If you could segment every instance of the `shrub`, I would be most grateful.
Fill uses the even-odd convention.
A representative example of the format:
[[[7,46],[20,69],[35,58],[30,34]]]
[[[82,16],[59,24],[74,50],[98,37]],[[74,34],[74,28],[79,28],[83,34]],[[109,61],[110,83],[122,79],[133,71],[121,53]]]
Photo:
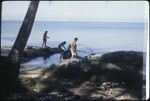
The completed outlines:
[[[118,51],[116,52],[107,53],[103,55],[102,54],[101,61],[101,62],[112,63],[113,63],[122,67],[124,66],[122,65],[128,66],[126,65],[130,66],[133,66],[135,70],[141,70],[143,65],[143,54],[142,52],[128,51]]]
[[[143,54],[141,52],[125,51],[119,51],[117,52],[107,53],[103,55],[100,57],[92,59],[93,58],[83,58],[80,62],[76,63],[69,63],[68,65],[56,66],[58,65],[53,65],[48,68],[47,68],[42,71],[42,75],[48,75],[48,78],[42,80],[38,82],[30,80],[26,82],[29,83],[30,81],[32,86],[33,84],[36,88],[37,86],[39,90],[38,89],[39,92],[55,90],[64,90],[66,89],[65,82],[70,82],[74,84],[72,85],[78,85],[82,83],[82,82],[89,81],[95,83],[112,82],[116,82],[120,83],[124,82],[125,83],[125,87],[141,92],[142,90],[142,75],[140,71],[141,69],[142,71],[143,56],[142,58]],[[37,83],[36,86],[35,86],[35,83]]]

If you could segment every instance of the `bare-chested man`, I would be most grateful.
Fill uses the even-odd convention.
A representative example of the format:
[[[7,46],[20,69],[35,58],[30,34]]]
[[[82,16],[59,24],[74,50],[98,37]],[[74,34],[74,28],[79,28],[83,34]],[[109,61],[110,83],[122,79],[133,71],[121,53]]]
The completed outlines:
[[[77,56],[77,44],[76,43],[78,39],[79,38],[75,37],[71,45],[71,58],[76,58]]]

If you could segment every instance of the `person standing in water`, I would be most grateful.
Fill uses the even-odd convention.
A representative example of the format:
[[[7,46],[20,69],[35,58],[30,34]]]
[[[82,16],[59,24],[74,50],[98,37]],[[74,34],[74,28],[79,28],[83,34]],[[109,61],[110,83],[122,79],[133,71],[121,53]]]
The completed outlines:
[[[75,37],[71,45],[71,58],[77,58],[77,44],[76,43],[78,39],[79,38]]]
[[[43,34],[43,42],[42,47],[45,46],[43,47],[47,47],[47,38],[49,38],[47,35],[48,31],[44,31],[46,32]]]
[[[62,59],[65,52],[67,49],[65,47],[66,41],[61,42],[58,46],[58,48],[60,52],[60,59],[61,61],[61,57]]]

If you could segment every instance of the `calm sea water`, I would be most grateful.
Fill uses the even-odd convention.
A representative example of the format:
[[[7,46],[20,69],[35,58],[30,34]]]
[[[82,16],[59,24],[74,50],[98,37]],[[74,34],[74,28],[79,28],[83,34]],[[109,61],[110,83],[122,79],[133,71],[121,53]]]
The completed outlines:
[[[65,40],[68,44],[71,43],[74,37],[78,37],[79,38],[78,43],[80,47],[77,48],[82,48],[86,47],[80,44],[84,44],[93,49],[99,49],[107,51],[124,50],[132,50],[143,51],[144,39],[145,31],[144,27],[144,23],[140,22],[54,22],[42,21],[38,21],[36,22],[35,22],[29,39],[27,45],[39,46],[40,47],[42,43],[42,37],[45,30],[49,31],[48,32],[48,36],[50,37],[48,40],[48,46],[53,47],[57,47],[57,46],[60,42]],[[22,22],[20,21],[2,21],[2,28],[1,45],[4,46],[12,46],[18,33],[20,26]]]
[[[48,40],[48,46],[51,47],[57,47],[59,43],[63,41],[67,41],[67,45],[66,46],[71,43],[74,38],[74,37],[78,37],[78,50],[86,51],[84,52],[79,51],[79,55],[83,56],[88,55],[91,51],[90,49],[97,53],[114,51],[123,50],[124,50],[145,51],[143,46],[145,45],[144,38],[146,34],[145,29],[145,23],[141,22],[58,22],[40,21],[36,21],[33,26],[33,28],[27,44],[29,46],[37,46],[41,47],[42,43],[42,39],[44,31],[47,30],[48,32],[48,36],[50,37]],[[22,23],[21,21],[2,21],[2,26],[1,45],[4,46],[12,46],[19,31],[19,29]],[[57,54],[53,56],[48,58],[47,63],[56,63],[58,62],[59,54]],[[45,62],[42,57],[40,57],[28,63],[29,64],[44,64]]]

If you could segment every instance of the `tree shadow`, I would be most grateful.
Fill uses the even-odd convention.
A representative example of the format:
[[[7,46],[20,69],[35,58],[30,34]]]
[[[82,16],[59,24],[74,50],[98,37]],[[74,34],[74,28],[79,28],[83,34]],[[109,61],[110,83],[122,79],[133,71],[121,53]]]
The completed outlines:
[[[35,80],[33,84],[34,84],[33,87],[37,89],[37,94],[41,94],[40,96],[44,97],[44,94],[48,94],[47,99],[53,98],[54,99],[85,99],[83,100],[88,99],[86,100],[93,99],[100,100],[104,99],[109,100],[114,100],[123,95],[128,94],[136,98],[141,99],[142,95],[142,73],[141,75],[139,69],[136,69],[136,66],[140,66],[138,68],[142,65],[138,65],[132,61],[132,62],[128,64],[124,63],[126,61],[124,59],[122,63],[120,60],[120,64],[114,62],[114,63],[110,61],[101,61],[105,58],[98,58],[94,60],[92,60],[85,58],[87,59],[82,59],[82,61],[75,63],[70,63],[67,65],[63,65],[59,66],[53,65],[43,71],[42,72],[42,76]],[[124,90],[119,93],[118,95],[110,96],[105,93],[104,92],[112,88],[108,87],[104,87],[107,89],[99,89],[95,87],[101,86],[104,82],[111,82],[118,83],[118,84],[120,88],[122,86]],[[75,89],[79,90],[80,94],[76,94],[73,89]],[[88,81],[92,85],[85,85],[83,88],[83,85]],[[48,74],[47,78],[42,78],[47,75]],[[116,56],[112,58],[119,58]],[[133,60],[131,57],[129,59]],[[122,82],[124,82],[123,86]]]

